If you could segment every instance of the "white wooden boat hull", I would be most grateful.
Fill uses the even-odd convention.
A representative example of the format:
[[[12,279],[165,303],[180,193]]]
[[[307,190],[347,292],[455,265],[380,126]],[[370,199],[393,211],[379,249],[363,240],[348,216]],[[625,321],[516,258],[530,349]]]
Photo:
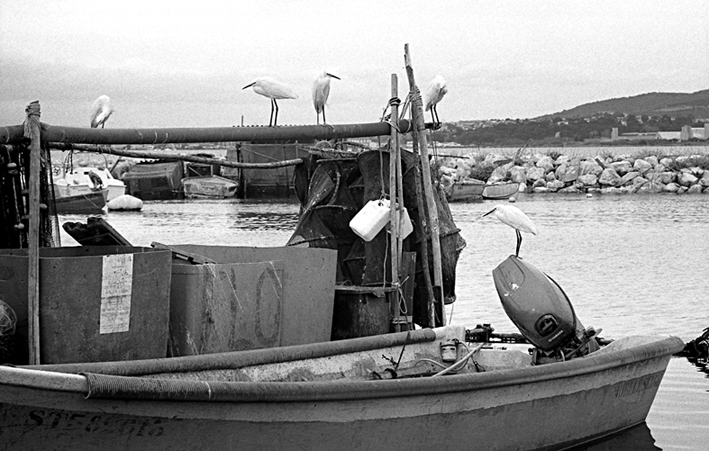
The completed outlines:
[[[119,377],[104,387],[106,393],[86,399],[89,388],[85,376],[5,367],[0,368],[0,449],[152,449],[240,449],[267,450],[306,449],[310,450],[437,449],[533,450],[559,449],[614,433],[644,422],[672,353],[680,351],[684,343],[676,337],[660,338],[637,337],[627,341],[620,340],[590,356],[561,363],[487,372],[420,378],[373,381],[287,382],[224,382],[147,380],[148,384],[162,385],[159,394],[147,395],[156,399],[134,399],[140,395],[124,393],[124,382],[135,378]],[[116,399],[101,399],[114,393]]]

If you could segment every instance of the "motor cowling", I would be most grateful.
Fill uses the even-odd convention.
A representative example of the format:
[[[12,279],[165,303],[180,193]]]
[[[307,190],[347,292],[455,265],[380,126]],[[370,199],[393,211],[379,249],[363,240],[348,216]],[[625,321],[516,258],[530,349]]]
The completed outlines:
[[[558,350],[584,334],[584,329],[575,315],[572,305],[564,292],[553,280],[530,264],[513,255],[511,255],[493,270],[494,283],[504,309],[508,316],[526,339],[539,349],[546,352]]]

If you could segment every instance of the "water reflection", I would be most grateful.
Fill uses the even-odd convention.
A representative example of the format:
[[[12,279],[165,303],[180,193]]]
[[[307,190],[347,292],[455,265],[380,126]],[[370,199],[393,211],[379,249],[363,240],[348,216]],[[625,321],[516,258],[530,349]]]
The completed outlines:
[[[655,445],[655,441],[647,424],[643,422],[639,425],[633,427],[607,438],[585,445],[572,448],[572,451],[650,451],[661,450],[663,449]]]
[[[236,229],[253,230],[264,230],[269,229],[294,231],[298,220],[298,213],[258,212],[235,212],[233,224],[229,227]]]

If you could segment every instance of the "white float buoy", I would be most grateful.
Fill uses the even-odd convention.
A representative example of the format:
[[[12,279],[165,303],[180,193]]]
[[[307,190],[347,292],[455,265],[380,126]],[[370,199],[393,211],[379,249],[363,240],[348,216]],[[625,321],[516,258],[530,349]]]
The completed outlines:
[[[507,200],[511,203],[515,203],[516,202],[516,198],[513,196],[512,196]]]
[[[141,210],[143,205],[143,201],[136,197],[129,195],[125,194],[117,197],[113,199],[107,203],[108,210],[136,211]]]

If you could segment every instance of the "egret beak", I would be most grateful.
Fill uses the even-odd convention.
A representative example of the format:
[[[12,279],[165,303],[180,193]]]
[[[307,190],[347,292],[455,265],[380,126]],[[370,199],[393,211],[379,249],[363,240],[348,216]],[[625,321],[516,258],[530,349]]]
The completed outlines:
[[[247,85],[242,88],[243,89],[241,90],[246,89],[253,86],[254,84],[255,86],[255,82],[252,83]]]
[[[495,208],[493,209],[492,210],[488,212],[481,216],[484,217],[485,217],[493,213],[496,209]]]
[[[341,80],[338,76],[328,73],[326,73],[326,75],[332,78],[334,78],[340,80]]]

